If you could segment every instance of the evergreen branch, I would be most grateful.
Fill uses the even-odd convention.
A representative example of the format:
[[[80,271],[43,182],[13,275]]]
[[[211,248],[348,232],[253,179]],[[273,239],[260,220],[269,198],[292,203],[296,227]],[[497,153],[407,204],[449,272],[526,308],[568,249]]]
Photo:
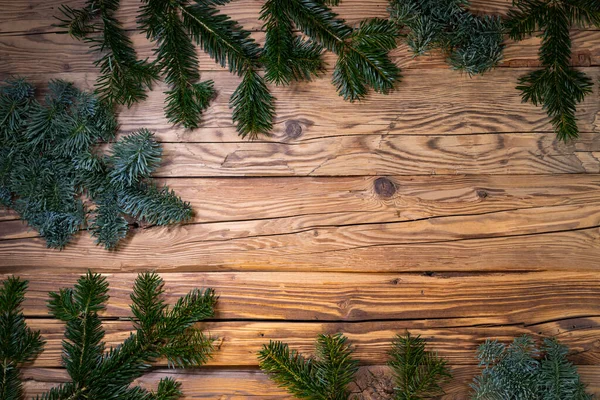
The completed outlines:
[[[271,341],[268,345],[264,345],[258,356],[260,368],[266,373],[281,387],[285,388],[296,397],[305,399],[340,400],[346,400],[350,394],[348,386],[353,380],[358,368],[358,362],[352,358],[353,351],[346,343],[347,339],[341,334],[334,335],[319,335],[316,348],[317,359],[306,358],[294,351],[290,351],[288,345],[277,341]]]
[[[437,356],[438,355],[425,350],[425,340],[418,336],[414,337],[407,331],[404,336],[398,335],[394,341],[390,355],[392,359],[388,363],[394,374],[396,382],[395,390],[396,394],[395,398],[399,400],[415,400],[427,398],[444,394],[441,384],[447,381],[452,377],[447,366],[447,361]]]
[[[206,362],[212,350],[212,341],[191,325],[213,314],[216,298],[212,290],[201,291],[196,289],[180,299],[170,311],[162,299],[164,282],[157,274],[148,272],[139,275],[135,282],[131,297],[135,331],[121,344],[104,352],[103,331],[97,313],[105,307],[108,286],[104,277],[89,272],[71,289],[62,289],[57,293],[51,293],[49,308],[54,316],[66,322],[65,339],[63,343],[64,361],[71,380],[45,393],[41,398],[48,400],[73,400],[78,399],[175,400],[182,395],[179,384],[170,379],[162,379],[155,393],[131,384],[151,367],[150,363],[165,355],[173,365],[200,365]]]
[[[22,395],[22,387],[19,366],[24,363],[33,361],[42,350],[44,344],[39,331],[33,331],[27,327],[22,309],[22,304],[25,299],[28,282],[15,277],[9,277],[2,282],[0,289],[0,398],[4,400],[20,400]]]
[[[48,246],[62,249],[86,224],[89,214],[93,215],[89,227],[98,244],[102,244],[108,249],[114,249],[128,231],[128,224],[124,216],[131,211],[134,215],[156,224],[166,224],[188,220],[191,216],[191,207],[167,188],[160,189],[155,186],[150,175],[159,167],[162,150],[151,132],[142,129],[114,143],[109,155],[103,154],[97,146],[114,138],[117,127],[117,120],[110,107],[93,94],[79,91],[70,83],[58,80],[49,82],[49,92],[43,105],[33,99],[33,87],[21,79],[14,79],[0,89],[0,133],[1,140],[0,155],[0,202],[15,209],[27,223],[44,237]],[[83,195],[97,204],[96,209],[90,214],[82,200]]]
[[[178,14],[179,9],[166,0],[144,0],[139,21],[142,28],[150,40],[157,42],[158,47],[154,50],[159,68],[164,73],[165,82],[171,87],[167,92],[165,111],[166,115],[170,122],[177,124],[181,123],[185,128],[197,128],[200,121],[200,115],[208,106],[210,99],[214,96],[213,81],[198,82],[200,78],[198,71],[198,59],[193,45]]]
[[[95,61],[95,65],[100,68],[100,74],[96,86],[100,98],[111,104],[124,104],[129,107],[136,102],[146,99],[146,90],[150,89],[152,84],[158,77],[157,71],[154,65],[146,60],[138,60],[131,40],[126,34],[121,25],[114,16],[119,7],[119,0],[88,0],[86,6],[81,9],[73,9],[67,6],[61,6],[60,11],[62,16],[58,18],[60,22],[59,27],[66,28],[68,33],[75,39],[82,40],[90,44],[91,50],[102,54],[101,58]],[[96,24],[94,20],[99,20]]]
[[[517,89],[521,91],[523,101],[542,106],[546,111],[557,134],[559,140],[565,141],[579,137],[579,130],[577,126],[576,110],[577,104],[583,101],[586,95],[592,92],[592,80],[582,72],[575,70],[571,65],[571,46],[570,29],[571,25],[582,25],[587,23],[600,21],[600,7],[585,0],[559,0],[551,2],[539,0],[520,0],[515,2],[516,9],[509,12],[509,19],[507,23],[511,37],[516,40],[520,40],[530,35],[537,29],[542,29],[542,43],[539,50],[539,57],[543,68],[532,72],[520,78]]]
[[[230,99],[229,105],[233,110],[233,121],[237,123],[236,127],[239,133],[243,137],[249,136],[252,140],[260,134],[265,134],[272,129],[272,123],[275,113],[274,102],[274,98],[270,93],[262,77],[253,69],[248,69],[244,74],[241,82],[234,92]]]

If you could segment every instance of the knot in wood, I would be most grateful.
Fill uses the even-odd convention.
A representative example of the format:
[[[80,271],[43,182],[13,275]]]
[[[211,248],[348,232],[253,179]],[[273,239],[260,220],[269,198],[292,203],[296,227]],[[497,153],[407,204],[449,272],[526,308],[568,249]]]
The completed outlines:
[[[377,195],[383,198],[389,198],[393,196],[396,192],[396,186],[392,181],[384,177],[382,177],[375,180],[374,185],[374,189]]]
[[[302,127],[300,123],[295,120],[288,120],[285,124],[285,131],[286,135],[290,138],[295,139],[301,136],[302,132]]]
[[[487,191],[483,190],[477,190],[477,196],[482,199],[487,198],[488,196],[488,195]]]

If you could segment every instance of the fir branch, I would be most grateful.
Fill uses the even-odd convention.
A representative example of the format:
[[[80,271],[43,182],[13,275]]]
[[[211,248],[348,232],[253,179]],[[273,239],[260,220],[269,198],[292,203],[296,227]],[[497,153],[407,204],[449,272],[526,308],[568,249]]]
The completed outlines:
[[[33,100],[33,88],[24,81],[16,79],[0,89],[0,119],[7,122],[0,126],[0,137],[5,137],[0,148],[0,201],[15,209],[27,223],[44,237],[49,247],[63,248],[79,230],[88,225],[98,244],[113,250],[128,232],[128,222],[124,217],[127,213],[155,224],[168,224],[189,220],[192,214],[190,206],[167,188],[158,189],[149,176],[159,167],[162,151],[151,132],[142,129],[117,141],[107,155],[100,152],[99,145],[114,138],[117,127],[117,121],[111,109],[95,95],[77,90],[72,84],[62,81],[51,81],[44,105]],[[84,195],[98,205],[92,213],[88,210],[82,200]],[[88,215],[94,216],[88,221]]]
[[[478,352],[482,374],[475,378],[471,386],[474,390],[472,398],[485,400],[506,399],[532,399],[557,400],[561,399],[586,400],[593,398],[585,392],[585,387],[582,383],[576,369],[567,359],[568,349],[553,339],[545,339],[541,350],[537,347],[532,339],[526,335],[516,339],[508,346],[493,340],[488,340],[479,347]]]
[[[101,70],[96,86],[99,96],[110,104],[124,104],[129,106],[147,97],[146,92],[158,77],[157,71],[154,65],[146,60],[138,60],[132,42],[114,15],[119,7],[119,0],[87,0],[85,7],[77,10],[67,6],[62,6],[58,9],[61,13],[58,26],[66,29],[73,38],[89,43],[91,50],[102,54],[101,58],[95,61],[95,65]]]
[[[233,119],[237,124],[238,133],[243,137],[249,136],[252,139],[256,138],[260,133],[268,133],[272,128],[272,122],[275,114],[274,103],[274,98],[270,93],[262,77],[253,69],[249,69],[244,73],[241,84],[236,88],[230,100],[230,106],[233,110]]]
[[[468,11],[469,1],[463,0],[391,0],[389,8],[390,16],[400,29],[406,30],[406,42],[416,56],[426,54],[436,49],[440,50],[447,56],[447,60],[453,69],[464,71],[470,75],[481,74],[493,68],[501,61],[504,47],[503,42],[504,27],[500,18],[496,16],[478,16]]]
[[[33,331],[27,327],[22,309],[22,304],[25,298],[28,282],[15,277],[9,277],[2,282],[0,290],[0,398],[4,400],[20,400],[22,395],[22,387],[19,367],[24,363],[31,362],[42,350],[44,344],[39,331]]]
[[[577,104],[583,101],[586,95],[592,92],[593,81],[584,73],[571,67],[571,48],[570,27],[574,25],[582,26],[592,23],[600,26],[600,7],[597,3],[584,0],[562,0],[558,1],[536,0],[520,0],[514,2],[516,7],[509,11],[507,26],[512,39],[521,40],[530,35],[536,30],[542,30],[542,43],[539,50],[539,57],[543,68],[532,72],[520,78],[518,88],[522,93],[522,101],[542,106],[547,112],[559,140],[566,141],[579,137],[579,131],[577,124],[576,111]]]
[[[171,379],[162,379],[154,393],[137,386],[132,386],[132,382],[148,371],[152,362],[163,356],[173,356],[169,361],[172,365],[197,366],[207,361],[212,350],[212,340],[192,326],[198,321],[212,316],[216,300],[213,290],[200,291],[196,290],[177,302],[179,310],[175,312],[176,306],[169,310],[162,299],[164,282],[156,273],[141,273],[136,280],[131,298],[135,330],[123,343],[104,352],[104,333],[98,315],[108,298],[108,285],[105,278],[90,272],[80,278],[74,288],[62,289],[57,293],[51,293],[50,310],[55,317],[66,322],[63,361],[69,374],[70,381],[52,389],[43,395],[42,399],[64,400],[78,398],[101,399],[136,399],[145,400],[156,399],[173,400],[181,397],[180,385]]]
[[[413,336],[407,331],[405,335],[398,335],[394,341],[390,353],[391,359],[388,363],[394,374],[396,383],[395,392],[395,398],[399,400],[416,400],[439,396],[444,394],[441,384],[449,380],[451,376],[446,360],[439,357],[434,353],[430,352],[425,349],[425,340],[420,338],[420,336]]]
[[[315,75],[321,70],[320,51],[321,46],[337,54],[338,58],[333,75],[333,83],[341,96],[350,101],[360,100],[366,95],[368,86],[381,93],[387,94],[401,77],[399,68],[390,60],[388,53],[395,45],[396,39],[399,35],[393,24],[387,21],[376,19],[364,21],[355,29],[349,28],[327,5],[338,3],[307,0],[268,0],[261,10],[261,19],[265,21],[264,27],[267,37],[264,60],[267,72],[267,78],[279,84],[288,84],[293,80],[306,79]],[[306,42],[293,40],[292,23],[312,40]],[[300,46],[311,50],[306,52],[309,58],[297,60],[297,53]]]
[[[157,43],[157,47],[154,51],[158,65],[164,76],[165,81],[170,88],[167,92],[165,111],[166,115],[170,122],[177,124],[181,123],[185,128],[197,128],[200,122],[200,115],[208,106],[210,99],[214,96],[213,81],[207,81],[199,82],[198,61],[194,46],[179,15],[180,10],[172,2],[161,0],[143,0],[143,4],[139,18],[139,23],[148,38]]]
[[[264,345],[258,356],[260,368],[270,376],[281,387],[285,388],[296,397],[304,399],[315,399],[346,400],[350,394],[348,386],[353,380],[358,368],[358,362],[352,358],[353,349],[346,343],[347,339],[341,334],[334,335],[319,335],[317,342],[317,358],[306,358],[294,351],[290,351],[288,345],[277,341],[271,341],[268,345]]]

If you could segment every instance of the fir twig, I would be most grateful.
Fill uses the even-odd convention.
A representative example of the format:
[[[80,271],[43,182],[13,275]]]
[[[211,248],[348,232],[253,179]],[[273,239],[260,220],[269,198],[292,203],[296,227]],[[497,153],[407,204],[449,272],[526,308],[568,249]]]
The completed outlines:
[[[520,78],[517,89],[521,91],[523,101],[541,106],[548,113],[559,140],[566,141],[579,137],[576,114],[576,107],[592,90],[592,80],[584,73],[571,67],[571,41],[569,29],[575,25],[580,26],[592,24],[600,25],[600,5],[596,2],[584,0],[519,0],[513,2],[515,7],[509,11],[507,26],[512,39],[521,40],[530,35],[537,29],[542,30],[542,43],[539,50],[539,57],[543,68],[532,72]]]
[[[189,220],[192,214],[191,207],[167,188],[158,189],[150,177],[159,165],[162,152],[152,133],[144,129],[125,136],[112,145],[108,155],[100,153],[98,145],[114,137],[117,127],[116,119],[109,107],[95,96],[78,90],[72,84],[62,81],[50,82],[45,104],[38,103],[33,97],[33,88],[23,80],[15,80],[0,88],[0,129],[0,137],[4,138],[0,152],[0,199],[4,205],[14,208],[29,225],[40,232],[50,247],[62,248],[69,242],[74,234],[87,224],[98,243],[113,250],[127,233],[129,225],[124,215],[128,214],[139,220],[144,220],[153,224],[169,224]],[[93,211],[88,210],[82,201],[83,193],[98,206]]]
[[[131,386],[132,382],[150,368],[150,363],[161,357],[166,357],[171,365],[185,367],[202,365],[208,359],[212,350],[212,340],[193,327],[193,323],[212,316],[216,298],[212,290],[193,291],[171,308],[165,306],[162,296],[164,292],[162,279],[156,273],[141,273],[136,280],[131,297],[135,331],[122,344],[104,351],[104,334],[98,314],[103,309],[108,298],[108,284],[103,276],[89,272],[80,278],[74,288],[61,290],[50,294],[49,308],[52,315],[66,323],[63,362],[71,380],[52,389],[40,398],[48,400],[64,400],[76,398],[103,399],[176,399],[181,396],[180,385],[171,379],[161,379],[156,392],[152,393],[138,386]]]
[[[312,78],[322,69],[321,52],[322,47],[337,54],[338,58],[334,71],[333,82],[341,96],[350,101],[360,100],[366,95],[368,86],[381,93],[387,94],[401,77],[399,68],[389,59],[388,52],[394,47],[398,32],[390,22],[377,19],[363,21],[355,30],[349,27],[328,7],[338,2],[294,0],[269,0],[263,6],[260,18],[265,21],[266,41],[263,59],[267,72],[266,77],[277,84],[288,84],[292,81]],[[306,41],[293,36],[293,26],[297,27],[311,39]]]
[[[3,281],[0,290],[0,398],[4,400],[21,400],[23,390],[21,384],[19,367],[24,363],[31,362],[42,351],[44,342],[41,338],[39,331],[33,331],[27,327],[22,309],[22,304],[25,298],[28,282],[15,277],[10,277]]]
[[[420,338],[420,336],[413,336],[407,331],[405,335],[398,335],[393,342],[390,354],[391,359],[388,363],[392,370],[394,375],[396,384],[395,391],[395,399],[400,400],[419,400],[439,396],[444,394],[441,384],[448,381],[451,377],[449,369],[447,366],[447,361],[439,357],[435,353],[425,350],[425,340]]]
[[[353,349],[346,343],[346,337],[341,334],[334,335],[319,335],[316,346],[316,358],[306,358],[294,351],[289,349],[288,345],[277,341],[272,341],[259,352],[259,362],[260,368],[282,387],[286,388],[290,393],[299,398],[306,399],[312,399],[347,400],[350,394],[348,386],[353,380],[358,368],[358,362],[352,358]]]

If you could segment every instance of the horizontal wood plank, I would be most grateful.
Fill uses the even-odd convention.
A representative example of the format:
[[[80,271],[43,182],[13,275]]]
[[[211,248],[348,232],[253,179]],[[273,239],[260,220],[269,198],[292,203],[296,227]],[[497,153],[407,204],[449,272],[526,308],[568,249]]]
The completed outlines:
[[[356,323],[339,322],[206,322],[199,325],[217,339],[216,344],[217,350],[208,366],[257,366],[256,354],[268,340],[284,340],[299,351],[307,353],[313,351],[315,339],[319,333],[343,332],[355,347],[357,358],[365,365],[379,364],[386,359],[390,344],[395,335],[409,329],[415,334],[419,334],[428,340],[429,345],[443,357],[447,357],[451,365],[477,365],[475,355],[476,347],[487,338],[497,338],[504,342],[523,334],[555,336],[573,352],[572,361],[577,364],[597,366],[600,362],[600,317],[573,318],[534,325],[513,325],[489,326],[485,319],[472,318],[363,322]],[[34,319],[26,321],[33,330],[40,330],[46,342],[45,350],[32,364],[36,367],[59,367],[61,362],[63,330],[62,323],[49,319]],[[113,346],[128,338],[132,324],[126,321],[104,321],[106,343]],[[167,365],[162,360],[156,365]]]
[[[476,269],[489,269],[489,263],[497,268],[499,263],[505,268],[519,268],[530,263],[522,259],[523,255],[534,260],[536,268],[546,268],[548,258],[567,260],[573,257],[582,261],[574,266],[570,260],[567,268],[594,269],[598,267],[597,256],[583,262],[589,254],[597,254],[599,244],[600,208],[598,202],[590,202],[584,205],[570,205],[511,210],[471,215],[458,215],[398,222],[339,225],[315,225],[279,232],[277,223],[270,227],[267,220],[246,221],[161,227],[139,228],[126,239],[118,252],[109,252],[96,245],[88,234],[78,234],[64,251],[48,250],[42,238],[29,238],[0,241],[0,267],[7,272],[38,266],[88,268],[104,271],[150,268],[199,271],[220,268],[230,265],[260,269],[283,263],[289,265],[291,269],[298,268],[294,264],[331,267],[328,256],[345,258],[346,270],[373,270],[365,266],[373,263],[363,259],[351,261],[351,252],[371,248],[385,249],[386,266],[373,269],[398,271],[427,268],[449,270],[445,257],[447,252],[434,252],[430,257],[410,258],[410,252],[403,254],[401,263],[392,263],[394,246],[420,253],[456,246],[460,248],[476,246],[477,262]],[[491,245],[509,241],[511,237],[521,244],[516,249],[521,258],[511,258],[515,250],[510,251],[497,260],[479,251]],[[467,252],[451,261],[454,269],[465,270],[460,266],[471,253]],[[570,239],[565,243],[555,243],[553,238],[567,234]],[[547,251],[558,247],[568,251],[564,254]],[[498,249],[491,254],[503,254]],[[538,250],[533,244],[542,246]]]
[[[571,176],[566,175],[514,176],[437,176],[337,177],[213,178],[158,179],[158,185],[166,184],[185,200],[190,202],[195,214],[192,222],[206,225],[208,231],[214,223],[230,222],[247,231],[247,235],[284,234],[317,226],[399,222],[456,215],[475,215],[510,210],[569,205],[584,205],[590,202],[600,202],[600,175],[583,174]],[[30,237],[37,237],[38,233],[19,221],[17,214],[6,212],[4,221],[0,215],[0,240]],[[219,225],[213,225],[217,231],[223,228]]]
[[[179,371],[170,369],[155,369],[135,382],[146,388],[154,390],[161,378],[170,377],[182,383],[183,400],[197,399],[232,400],[255,398],[267,400],[290,400],[294,398],[270,380],[261,371],[254,369],[239,369],[233,370],[200,368],[192,370]],[[394,383],[391,371],[387,366],[363,366],[358,370],[355,383],[350,386],[352,392],[362,400],[392,400]],[[52,387],[66,381],[68,377],[64,370],[47,368],[25,368],[22,374],[25,383],[24,387],[27,398],[40,395]],[[438,398],[440,400],[449,400],[468,399],[471,389],[469,385],[474,377],[481,372],[476,366],[452,366],[451,371],[453,379],[442,387],[447,394]],[[586,392],[600,396],[600,383],[597,378],[600,374],[600,366],[582,365],[577,367],[583,382],[587,384]]]
[[[600,315],[600,278],[596,272],[570,272],[542,272],[515,274],[433,274],[429,275],[399,274],[288,273],[284,272],[274,273],[193,273],[186,274],[170,273],[162,274],[165,284],[167,302],[171,303],[195,288],[214,288],[219,298],[215,318],[230,320],[356,321],[410,319],[476,318],[482,324],[535,324],[579,316]],[[49,292],[73,285],[79,276],[70,274],[18,274],[30,282],[24,307],[25,315],[29,317],[48,317],[46,304]],[[107,277],[110,284],[110,298],[106,310],[101,314],[106,318],[120,318],[131,317],[130,296],[136,274],[112,274]]]
[[[573,152],[569,146],[552,144],[556,136],[544,110],[529,103],[522,103],[520,94],[515,88],[517,77],[532,70],[528,68],[498,69],[483,76],[469,77],[447,69],[422,69],[405,71],[403,80],[391,95],[371,94],[364,101],[353,103],[343,101],[330,82],[330,73],[316,81],[271,90],[278,99],[275,103],[277,116],[271,137],[261,137],[259,143],[245,144],[248,150],[259,156],[253,146],[260,146],[262,142],[276,142],[282,152],[297,156],[299,152],[314,152],[315,147],[327,152],[378,151],[377,157],[390,157],[405,148],[408,157],[415,151],[425,151],[427,140],[434,146],[451,146],[458,167],[462,165],[464,156],[476,157],[497,156],[500,163],[503,156],[513,156],[508,148],[526,146],[538,157],[545,156],[549,148],[559,146],[561,152]],[[229,99],[240,80],[226,71],[211,71],[203,74],[203,79],[214,79],[218,94],[204,114],[201,126],[195,130],[175,128],[164,118],[164,84],[157,84],[146,100],[120,112],[121,132],[129,132],[144,127],[151,129],[163,142],[189,142],[206,143],[208,148],[191,147],[193,151],[206,151],[210,168],[221,168],[210,163],[216,154],[222,163],[222,155],[208,145],[216,146],[226,152],[222,142],[248,143],[239,138],[232,123]],[[598,137],[584,135],[572,145],[577,147],[579,157],[572,156],[568,171],[598,170],[597,160],[598,142],[592,143]],[[582,132],[600,132],[598,92],[595,85],[595,92],[587,97],[578,108],[578,126]],[[43,92],[49,79],[60,78],[76,82],[81,88],[93,88],[97,72],[86,73],[37,74],[27,77]],[[273,156],[275,146],[261,146],[263,158]],[[588,75],[596,81],[600,76],[600,67],[588,68]],[[524,135],[513,136],[519,132],[549,133],[543,137]],[[5,68],[0,78],[5,78],[16,71]],[[483,136],[482,134],[503,132],[509,136]],[[224,172],[228,172],[232,165],[224,165]],[[32,60],[24,64],[36,64],[38,60]],[[591,145],[596,154],[588,154]],[[429,134],[429,138],[413,136]],[[450,136],[446,140],[437,136]],[[427,166],[429,173],[434,168]],[[463,134],[466,138],[455,138]]]

